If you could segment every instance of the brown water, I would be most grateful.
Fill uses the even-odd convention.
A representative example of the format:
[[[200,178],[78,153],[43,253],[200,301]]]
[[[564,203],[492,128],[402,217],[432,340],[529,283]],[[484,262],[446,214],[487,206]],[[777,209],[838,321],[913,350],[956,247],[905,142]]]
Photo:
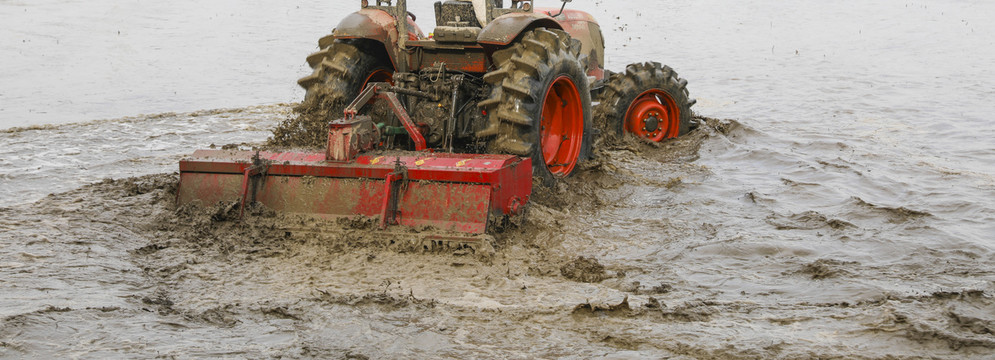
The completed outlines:
[[[651,58],[672,65],[689,81],[699,115],[735,120],[711,120],[687,138],[654,147],[638,144],[603,151],[601,160],[534,205],[527,223],[496,238],[494,255],[424,254],[397,247],[357,225],[299,224],[301,220],[257,210],[245,223],[231,219],[226,209],[176,209],[173,203],[175,161],[195,148],[263,142],[272,126],[289,115],[287,106],[277,105],[114,119],[0,132],[0,330],[0,357],[285,357],[716,358],[989,358],[995,349],[995,126],[991,125],[995,26],[988,21],[995,4],[965,1],[898,2],[626,1],[627,10],[605,2],[571,2],[603,19],[611,69]],[[212,95],[191,96],[180,106],[163,105],[160,85],[194,91],[203,85],[198,74],[148,77],[152,84],[128,101],[118,99],[121,86],[82,82],[89,95],[55,93],[45,99],[27,96],[34,88],[23,71],[0,70],[3,108],[57,107],[75,114],[99,97],[111,104],[89,119],[113,116],[114,109],[211,108]],[[278,89],[306,72],[266,81],[304,63],[249,56],[243,65],[268,76],[233,75],[233,82],[261,89]],[[72,15],[57,2],[30,4],[0,2],[0,13],[28,23],[17,11],[44,11],[56,18]],[[6,109],[0,116],[3,125],[59,123],[66,120]],[[231,14],[296,13],[296,4],[248,4]],[[192,36],[148,31],[171,54]],[[268,38],[314,38],[277,19]],[[293,86],[238,101],[278,102],[294,95]],[[52,22],[2,30],[38,34],[70,26]],[[182,18],[191,12],[179,4],[155,8],[160,19]],[[301,3],[332,19],[342,15],[328,3]],[[292,41],[267,43],[281,52],[307,53]],[[25,68],[34,57],[7,57],[12,69]],[[120,23],[146,29],[148,17],[136,16]],[[261,25],[226,20],[261,32]],[[225,14],[227,3],[206,9]],[[0,56],[25,49],[5,46]]]

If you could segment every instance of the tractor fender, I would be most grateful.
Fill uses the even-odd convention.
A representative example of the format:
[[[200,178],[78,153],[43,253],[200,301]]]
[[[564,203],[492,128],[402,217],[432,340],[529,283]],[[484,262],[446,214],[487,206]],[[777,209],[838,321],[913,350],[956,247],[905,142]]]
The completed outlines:
[[[333,30],[332,34],[335,39],[369,39],[378,41],[385,44],[389,44],[392,37],[396,40],[397,34],[395,22],[393,17],[384,10],[363,9],[362,10],[352,13],[345,17],[340,22]]]
[[[512,42],[524,31],[538,27],[554,28],[566,31],[571,37],[580,41],[582,45],[581,52],[588,56],[588,75],[593,77],[597,80],[601,80],[605,77],[604,66],[605,61],[604,54],[605,45],[601,29],[594,17],[586,12],[568,9],[561,12],[559,8],[537,8],[531,13],[509,13],[494,20],[486,26],[478,37],[478,42],[485,44],[503,46]]]
[[[393,44],[397,42],[397,30],[395,18],[384,10],[376,9],[362,9],[343,18],[333,31],[333,37],[340,39],[356,39],[360,38],[376,40],[388,44]],[[411,16],[407,16],[408,28],[408,40],[414,40],[424,38],[423,33]]]
[[[559,8],[536,8],[534,12],[551,16],[560,14],[554,18],[571,37],[580,41],[582,45],[581,49],[581,53],[587,55],[589,60],[588,69],[590,76],[594,76],[598,81],[605,77],[604,71],[605,57],[604,52],[605,44],[602,32],[600,26],[592,15],[584,11],[569,9],[563,10],[561,13]]]
[[[546,14],[527,12],[505,14],[495,19],[486,25],[482,30],[477,39],[478,43],[501,46],[507,45],[514,41],[521,33],[532,28],[541,27],[563,30],[562,26],[552,18]]]
[[[320,40],[318,45],[324,48],[336,39],[367,39],[376,41],[382,44],[391,56],[391,60],[396,65],[396,58],[398,50],[398,32],[395,19],[390,13],[379,9],[362,9],[343,18],[330,35]],[[417,40],[425,37],[423,33],[414,21],[411,16],[407,16],[408,28],[407,40]]]

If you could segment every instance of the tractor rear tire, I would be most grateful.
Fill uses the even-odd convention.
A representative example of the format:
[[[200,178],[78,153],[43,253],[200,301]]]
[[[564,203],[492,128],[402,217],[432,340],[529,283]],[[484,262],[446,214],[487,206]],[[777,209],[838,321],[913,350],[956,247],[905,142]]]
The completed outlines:
[[[589,159],[593,137],[591,99],[588,80],[585,69],[586,56],[580,54],[580,43],[561,30],[538,28],[525,33],[519,42],[492,54],[497,70],[487,73],[483,79],[492,86],[490,97],[478,104],[488,115],[487,127],[477,132],[478,138],[489,138],[489,151],[532,157],[534,175],[542,179],[544,185],[552,186],[557,179],[571,176],[579,162]]]
[[[364,41],[335,40],[320,50],[308,56],[306,60],[313,70],[312,74],[298,80],[298,84],[306,90],[304,103],[321,109],[342,108],[355,99],[369,82],[392,82],[393,68],[387,59],[385,51],[379,43]]]
[[[628,65],[625,72],[612,74],[599,98],[600,102],[595,109],[598,125],[603,134],[613,134],[619,138],[626,132],[641,138],[657,142],[665,139],[678,137],[687,133],[691,130],[693,114],[690,108],[697,102],[689,97],[686,80],[680,78],[673,69],[655,62]]]
[[[295,108],[298,116],[285,120],[274,131],[274,135],[269,142],[276,146],[299,147],[321,147],[327,145],[327,125],[330,120],[341,118],[345,107],[356,98],[368,82],[392,82],[393,69],[389,62],[385,50],[381,44],[369,41],[337,40],[327,37],[319,41],[320,50],[308,56],[306,60],[313,70],[312,74],[298,80],[298,84],[306,90],[304,101]]]

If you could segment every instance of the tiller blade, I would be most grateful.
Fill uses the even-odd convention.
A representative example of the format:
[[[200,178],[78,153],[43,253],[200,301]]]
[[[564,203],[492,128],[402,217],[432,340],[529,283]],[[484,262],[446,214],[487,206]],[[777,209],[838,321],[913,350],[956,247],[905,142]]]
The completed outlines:
[[[366,216],[380,219],[381,228],[396,225],[419,227],[429,226],[441,230],[474,235],[487,233],[489,219],[521,212],[531,193],[532,169],[531,159],[505,155],[460,154],[415,152],[392,152],[388,155],[364,154],[347,161],[327,161],[333,151],[322,153],[277,153],[216,150],[198,150],[191,157],[180,161],[180,181],[177,197],[179,204],[199,202],[204,205],[211,205],[221,201],[238,201],[244,205],[248,202],[259,202],[276,211],[310,214],[328,218]]]

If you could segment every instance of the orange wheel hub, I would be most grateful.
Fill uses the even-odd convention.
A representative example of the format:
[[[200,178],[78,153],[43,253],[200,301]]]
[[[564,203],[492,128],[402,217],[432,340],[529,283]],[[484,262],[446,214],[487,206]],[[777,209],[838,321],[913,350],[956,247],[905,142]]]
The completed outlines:
[[[628,109],[624,121],[624,127],[626,131],[640,137],[655,141],[660,141],[667,138],[673,138],[679,136],[680,111],[672,97],[661,90],[651,89],[637,96]]]
[[[542,103],[542,112],[540,136],[540,142],[543,159],[547,168],[553,175],[562,177],[570,174],[576,165],[581,151],[584,127],[584,115],[579,92],[573,81],[568,76],[561,76],[552,82]]]

